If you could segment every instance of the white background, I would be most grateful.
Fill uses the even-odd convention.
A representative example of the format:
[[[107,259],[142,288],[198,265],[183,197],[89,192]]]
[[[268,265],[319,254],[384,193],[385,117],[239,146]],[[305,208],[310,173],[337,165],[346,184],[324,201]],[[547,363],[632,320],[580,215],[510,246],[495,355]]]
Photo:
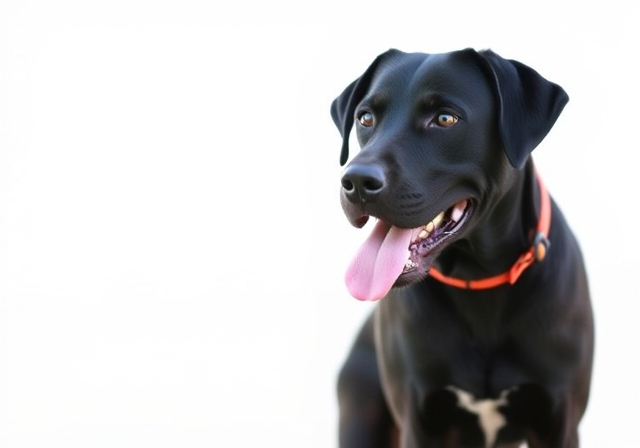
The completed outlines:
[[[638,54],[640,7],[634,1],[578,2],[310,2],[306,3],[158,1],[0,1],[0,447],[120,447],[323,448],[336,446],[335,375],[369,306],[349,297],[342,282],[344,268],[365,234],[350,227],[338,205],[340,137],[329,116],[330,102],[379,54],[392,46],[406,51],[442,52],[467,47],[490,48],[506,57],[522,61],[565,88],[572,98],[550,135],[534,152],[538,167],[580,239],[590,273],[598,336],[591,404],[580,430],[584,448],[640,447],[639,339],[638,146],[639,79]]]

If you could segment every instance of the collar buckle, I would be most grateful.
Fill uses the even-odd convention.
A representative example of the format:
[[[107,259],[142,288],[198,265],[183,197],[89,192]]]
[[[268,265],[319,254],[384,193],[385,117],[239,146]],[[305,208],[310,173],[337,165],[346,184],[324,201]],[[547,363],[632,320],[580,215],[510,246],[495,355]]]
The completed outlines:
[[[550,242],[548,238],[541,232],[537,232],[533,240],[532,247],[533,251],[533,255],[536,261],[538,262],[542,261],[545,257],[547,253],[550,246]]]

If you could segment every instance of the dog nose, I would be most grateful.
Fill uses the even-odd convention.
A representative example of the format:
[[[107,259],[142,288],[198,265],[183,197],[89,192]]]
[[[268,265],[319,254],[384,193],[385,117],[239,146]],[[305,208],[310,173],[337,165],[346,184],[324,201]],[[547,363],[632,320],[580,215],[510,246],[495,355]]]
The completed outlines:
[[[341,183],[343,189],[350,200],[355,201],[372,202],[383,190],[385,186],[385,176],[381,167],[376,165],[361,165],[357,164],[348,166],[344,172]]]

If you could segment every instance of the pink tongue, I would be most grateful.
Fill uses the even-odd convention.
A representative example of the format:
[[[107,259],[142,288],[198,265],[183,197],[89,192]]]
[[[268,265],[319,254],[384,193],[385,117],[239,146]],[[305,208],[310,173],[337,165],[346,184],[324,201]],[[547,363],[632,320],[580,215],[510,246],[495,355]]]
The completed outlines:
[[[371,234],[363,244],[347,269],[345,280],[349,293],[358,300],[375,301],[384,297],[389,291],[402,272],[409,255],[408,249],[411,239],[412,229],[402,229],[390,225],[379,220],[376,224]]]

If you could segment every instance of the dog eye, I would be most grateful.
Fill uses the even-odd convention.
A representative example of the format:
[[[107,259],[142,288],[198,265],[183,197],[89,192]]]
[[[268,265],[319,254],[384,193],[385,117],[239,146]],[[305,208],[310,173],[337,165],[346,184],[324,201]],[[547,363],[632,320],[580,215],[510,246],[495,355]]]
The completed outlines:
[[[444,127],[448,127],[452,126],[457,123],[458,119],[458,117],[454,115],[446,113],[442,113],[437,116],[437,124],[440,126]]]
[[[359,114],[358,120],[361,125],[365,127],[369,127],[373,126],[374,122],[374,118],[372,113],[368,112],[363,112]]]

